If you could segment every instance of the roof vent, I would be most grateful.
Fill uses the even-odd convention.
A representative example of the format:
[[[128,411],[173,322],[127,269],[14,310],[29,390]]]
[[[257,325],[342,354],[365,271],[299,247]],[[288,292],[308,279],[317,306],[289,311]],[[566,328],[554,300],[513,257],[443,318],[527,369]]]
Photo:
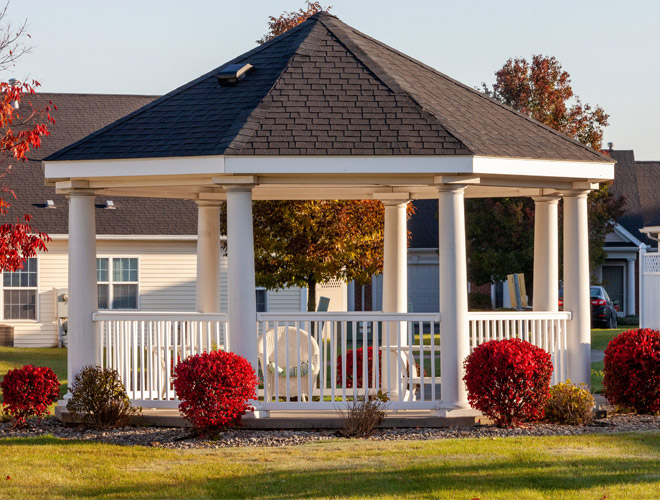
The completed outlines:
[[[608,142],[607,144],[610,151],[614,150],[613,149],[613,145],[614,146],[613,142]]]
[[[243,79],[248,72],[253,69],[253,66],[249,64],[232,64],[223,68],[217,76],[220,86],[233,86],[237,84],[239,80]]]
[[[56,208],[53,200],[49,199],[47,200],[46,201],[45,208],[50,209],[54,209]]]
[[[116,206],[115,206],[113,201],[111,200],[106,200],[104,209],[105,208],[106,209],[112,210],[116,209]]]

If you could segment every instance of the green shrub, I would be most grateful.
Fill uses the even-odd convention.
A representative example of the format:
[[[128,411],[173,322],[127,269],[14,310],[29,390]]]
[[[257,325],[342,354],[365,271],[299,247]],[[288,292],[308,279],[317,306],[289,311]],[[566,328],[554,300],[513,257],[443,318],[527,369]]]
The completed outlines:
[[[619,317],[617,321],[619,326],[638,326],[639,324],[639,316],[635,315],[631,315],[623,317]]]
[[[491,295],[484,293],[478,293],[474,292],[468,294],[468,309],[472,311],[473,310],[492,310]]]
[[[585,425],[590,423],[593,419],[594,398],[585,384],[576,385],[567,380],[566,382],[555,385],[550,388],[550,398],[545,409],[545,416],[546,420],[556,423],[574,425]]]
[[[120,427],[127,424],[130,417],[141,413],[141,409],[131,407],[125,388],[116,370],[94,366],[85,366],[75,377],[71,390],[71,398],[67,404],[67,409],[76,418],[81,419],[84,424],[90,427],[99,428]]]

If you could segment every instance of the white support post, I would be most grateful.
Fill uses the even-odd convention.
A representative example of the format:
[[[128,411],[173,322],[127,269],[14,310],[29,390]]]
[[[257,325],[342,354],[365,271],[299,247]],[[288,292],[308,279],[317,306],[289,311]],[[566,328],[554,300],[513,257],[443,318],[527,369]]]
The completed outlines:
[[[629,258],[627,261],[627,300],[624,311],[626,315],[634,315],[635,313],[636,300],[635,271],[635,258]]]
[[[207,313],[220,313],[220,231],[219,227],[220,203],[214,202],[198,201],[197,271],[196,288],[196,304],[198,312]]]
[[[572,319],[567,323],[568,371],[568,377],[574,383],[584,383],[590,387],[591,371],[590,361],[591,345],[591,322],[588,225],[587,190],[564,193],[564,310],[572,312]]]
[[[407,200],[383,200],[385,207],[384,242],[382,309],[384,313],[406,313],[408,300],[407,283]],[[397,373],[397,365],[399,361],[396,350],[390,349],[386,355],[388,362],[384,363],[385,372],[383,380],[388,380],[391,388],[390,399],[398,401],[405,395],[399,394],[399,383]],[[391,324],[389,330],[389,346],[394,347],[407,345],[407,324],[403,322],[399,324]]]
[[[247,359],[257,371],[257,349],[255,275],[252,206],[252,186],[225,186],[227,193],[227,232],[228,266],[228,305],[229,327],[229,350]]]
[[[69,386],[73,383],[74,377],[85,365],[100,365],[100,342],[92,316],[98,309],[97,286],[95,207],[94,192],[73,190],[68,193],[69,203],[68,281],[68,363],[67,374]]]
[[[542,197],[534,197],[535,207],[534,243],[533,305],[534,311],[558,312],[558,281],[559,277],[558,262],[558,206],[559,196],[544,196]]]
[[[638,270],[639,274],[639,328],[646,328],[646,321],[644,307],[644,298],[646,295],[644,275],[644,266],[646,254],[646,246],[643,242],[639,248],[639,258],[638,256],[639,264]]]
[[[470,411],[467,399],[467,393],[463,379],[464,374],[463,363],[469,352],[467,281],[466,248],[464,194],[465,186],[455,185],[438,185],[439,199],[439,302],[441,342],[441,395],[442,401],[438,414],[442,416],[459,415]]]

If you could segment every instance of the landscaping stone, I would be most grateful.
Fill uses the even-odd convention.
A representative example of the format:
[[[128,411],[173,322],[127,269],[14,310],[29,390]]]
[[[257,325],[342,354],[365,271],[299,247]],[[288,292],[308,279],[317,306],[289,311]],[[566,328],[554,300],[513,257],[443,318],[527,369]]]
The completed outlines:
[[[134,445],[178,449],[211,448],[254,446],[264,447],[289,446],[335,439],[343,439],[336,430],[230,430],[222,433],[215,439],[199,439],[192,436],[190,428],[138,427],[128,427],[106,430],[90,430],[77,425],[65,425],[53,416],[42,420],[30,419],[27,428],[12,431],[10,423],[0,423],[0,438],[45,436],[50,435],[60,439],[90,441],[129,446]],[[504,429],[489,425],[476,425],[471,427],[451,428],[400,428],[378,429],[368,440],[376,441],[449,439],[458,438],[476,438],[489,439],[525,436],[575,435],[579,434],[660,431],[660,416],[617,414],[598,420],[587,426],[574,426],[543,423],[533,423],[520,428]]]

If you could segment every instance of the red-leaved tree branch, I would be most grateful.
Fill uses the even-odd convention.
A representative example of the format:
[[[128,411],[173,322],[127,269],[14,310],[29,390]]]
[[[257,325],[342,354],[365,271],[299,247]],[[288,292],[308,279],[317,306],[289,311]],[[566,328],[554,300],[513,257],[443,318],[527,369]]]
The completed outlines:
[[[56,107],[51,103],[43,108],[34,107],[30,101],[31,96],[35,95],[39,83],[35,81],[29,83],[12,80],[0,83],[0,217],[6,218],[12,201],[17,196],[11,186],[10,172],[14,166],[28,160],[27,154],[32,149],[40,147],[42,138],[49,135],[48,124],[55,122],[50,112]],[[23,263],[39,251],[47,251],[46,244],[50,239],[47,234],[34,230],[31,225],[31,214],[23,214],[12,221],[8,221],[0,225],[0,271],[13,271],[23,268]],[[0,12],[0,71],[10,68],[20,56],[29,52],[31,48],[23,46],[22,41],[24,36],[30,37],[25,31],[26,23],[21,24],[17,30],[5,19],[8,3]]]

